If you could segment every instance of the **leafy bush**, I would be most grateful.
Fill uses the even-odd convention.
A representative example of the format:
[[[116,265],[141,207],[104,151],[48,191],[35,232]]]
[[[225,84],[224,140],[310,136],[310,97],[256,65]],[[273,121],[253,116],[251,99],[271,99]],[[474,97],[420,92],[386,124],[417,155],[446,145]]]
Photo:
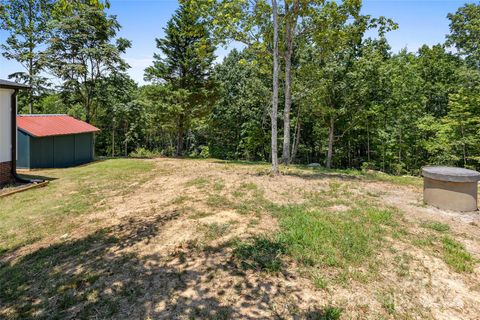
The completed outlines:
[[[160,154],[159,153],[155,151],[151,151],[144,148],[137,148],[135,151],[131,152],[129,156],[135,158],[152,158],[160,156]]]
[[[210,157],[209,147],[207,146],[201,146],[200,149],[199,157],[202,158],[206,159]]]

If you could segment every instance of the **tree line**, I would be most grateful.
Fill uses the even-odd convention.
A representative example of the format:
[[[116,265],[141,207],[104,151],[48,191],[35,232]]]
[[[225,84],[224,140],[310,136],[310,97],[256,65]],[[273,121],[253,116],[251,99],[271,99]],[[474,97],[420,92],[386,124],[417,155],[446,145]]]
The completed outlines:
[[[478,169],[480,165],[480,4],[467,4],[448,15],[450,30],[445,42],[432,46],[424,45],[415,52],[392,52],[385,35],[399,27],[392,19],[361,14],[361,0],[328,1],[324,0],[250,0],[184,0],[164,28],[165,37],[156,39],[157,52],[153,53],[153,64],[145,70],[146,85],[139,86],[128,75],[128,65],[121,57],[133,43],[117,36],[120,26],[116,17],[108,13],[109,3],[98,1],[2,0],[0,4],[0,26],[10,35],[0,48],[4,57],[18,62],[25,68],[11,75],[15,79],[31,85],[33,90],[21,97],[27,113],[66,113],[96,125],[102,130],[95,141],[97,154],[106,156],[151,155],[206,157],[236,160],[271,161],[276,172],[279,163],[319,163],[329,168],[364,168],[399,174],[415,174],[426,164],[453,165]],[[233,49],[220,62],[214,53],[221,46]]]

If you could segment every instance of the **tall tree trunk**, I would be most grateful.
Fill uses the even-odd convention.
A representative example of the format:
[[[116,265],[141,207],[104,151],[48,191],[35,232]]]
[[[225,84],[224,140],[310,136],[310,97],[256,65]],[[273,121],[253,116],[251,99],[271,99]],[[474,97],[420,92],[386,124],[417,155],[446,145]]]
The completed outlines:
[[[113,126],[112,133],[112,157],[115,157],[115,129]]]
[[[177,134],[177,141],[176,152],[176,156],[182,156],[183,152],[184,136],[184,129],[181,127],[180,127]]]
[[[33,71],[33,57],[32,59],[33,50],[34,49],[30,48],[30,54],[29,65],[30,63],[29,72],[29,83],[30,89],[28,94],[29,96],[29,113],[32,114],[33,114]]]
[[[398,163],[401,164],[402,162],[402,130],[400,127],[399,134],[399,144],[398,159]]]
[[[297,152],[300,141],[301,127],[301,123],[299,119],[297,119],[297,123],[293,141],[292,151],[290,159],[291,162],[295,162]]]
[[[464,128],[463,124],[461,124],[461,128],[462,142],[463,160],[463,167],[466,167],[466,148],[465,137]]]
[[[369,123],[367,119],[367,160],[369,163],[370,166],[371,157],[370,159],[370,136]]]
[[[326,166],[329,170],[331,168],[332,158],[333,153],[334,133],[334,120],[333,115],[330,119],[329,133],[328,140],[328,148],[327,157]]]
[[[282,162],[287,165],[291,162],[290,155],[290,125],[291,97],[292,96],[291,91],[292,78],[291,73],[291,67],[293,52],[293,47],[294,35],[297,21],[296,17],[290,20],[288,16],[288,5],[286,4],[286,39],[285,66],[285,96],[284,119],[284,134],[283,145]],[[294,11],[298,10],[297,9],[298,1],[296,1]],[[296,15],[296,11],[292,14]]]
[[[32,3],[28,1],[29,9],[28,17],[29,21],[29,48],[28,69],[29,67],[28,82],[29,86],[31,87],[28,94],[29,104],[29,113],[33,115],[33,71],[34,73],[33,66],[33,52],[34,48],[33,39],[34,37],[33,32],[33,28],[34,28]]]
[[[277,2],[276,0],[272,0],[273,25],[274,29],[273,38],[273,93],[272,99],[271,122],[271,139],[272,171],[273,174],[279,174],[278,161],[278,144],[277,139],[278,131],[277,133],[278,110],[278,84],[279,80],[278,51],[278,21]]]

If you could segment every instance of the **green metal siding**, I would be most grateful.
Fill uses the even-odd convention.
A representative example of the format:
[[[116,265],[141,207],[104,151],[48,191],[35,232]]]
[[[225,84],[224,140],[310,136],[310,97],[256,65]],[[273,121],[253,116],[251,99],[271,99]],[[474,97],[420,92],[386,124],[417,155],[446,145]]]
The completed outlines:
[[[54,137],[34,138],[30,136],[30,168],[50,168],[54,167]]]
[[[18,158],[17,162],[17,166],[18,168],[29,169],[30,167],[30,137],[25,133],[19,130],[18,133],[18,137],[17,158]]]
[[[19,155],[18,163],[20,168],[60,168],[69,167],[90,162],[94,160],[93,143],[94,134],[92,133],[36,138],[24,133],[19,130]]]
[[[59,168],[67,167],[75,165],[75,136],[71,135],[66,136],[57,136],[53,137],[54,139],[54,167]]]
[[[89,162],[93,160],[93,134],[89,133],[87,134],[83,134],[75,135],[75,164],[81,164]]]

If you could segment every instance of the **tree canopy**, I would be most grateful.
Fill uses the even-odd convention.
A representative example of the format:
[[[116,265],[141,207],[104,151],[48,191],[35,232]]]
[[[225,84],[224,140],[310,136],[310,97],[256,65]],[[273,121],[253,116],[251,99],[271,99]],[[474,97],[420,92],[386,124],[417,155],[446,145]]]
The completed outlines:
[[[387,33],[399,27],[390,18],[363,14],[361,1],[251,0],[183,0],[164,28],[164,36],[155,40],[158,52],[153,53],[153,63],[144,72],[146,85],[138,85],[128,75],[128,65],[122,56],[133,43],[116,35],[121,28],[115,16],[109,15],[109,1],[87,1],[14,0],[0,2],[1,28],[8,32],[7,41],[0,46],[4,58],[17,61],[24,67],[11,76],[34,87],[29,95],[20,96],[22,104],[31,104],[30,112],[67,113],[92,123],[103,129],[96,140],[96,153],[103,156],[150,155],[209,157],[237,160],[272,161],[276,169],[276,157],[286,165],[293,163],[319,163],[327,167],[369,169],[398,174],[417,174],[423,165],[442,164],[480,169],[480,95],[480,4],[465,4],[449,15],[450,31],[445,42],[430,46],[424,45],[414,52],[403,50],[393,53],[387,40]],[[217,59],[215,52],[221,47],[230,49],[223,59]]]

